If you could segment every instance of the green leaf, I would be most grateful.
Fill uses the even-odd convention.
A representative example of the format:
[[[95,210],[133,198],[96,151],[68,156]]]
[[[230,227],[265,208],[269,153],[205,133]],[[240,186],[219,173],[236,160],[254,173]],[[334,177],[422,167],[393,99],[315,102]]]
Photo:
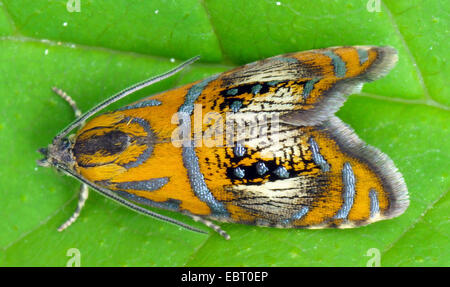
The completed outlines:
[[[368,12],[366,0],[306,1],[271,0],[233,1],[206,0],[202,1],[105,1],[80,0],[81,11],[70,13],[66,9],[67,0],[43,1],[3,0],[0,4],[0,194],[0,266],[65,266],[70,258],[66,254],[71,247],[80,250],[82,266],[366,266],[372,257],[369,250],[375,247],[381,253],[381,266],[449,266],[449,188],[450,154],[448,65],[449,11],[443,1],[393,0],[381,2],[380,11]],[[405,214],[397,218],[350,230],[283,230],[231,224],[220,225],[233,237],[228,242],[213,232],[208,235],[198,234],[136,214],[92,192],[79,220],[60,234],[55,229],[75,210],[79,185],[75,180],[58,174],[51,169],[37,168],[35,162],[40,157],[36,150],[48,144],[54,135],[73,119],[73,113],[68,105],[50,91],[52,86],[60,87],[75,99],[83,111],[123,88],[162,72],[195,55],[202,55],[202,60],[179,74],[114,104],[113,109],[150,94],[193,81],[247,62],[283,53],[331,46],[356,44],[391,45],[399,50],[399,64],[387,77],[366,85],[361,94],[351,96],[338,114],[364,140],[389,155],[403,174],[409,189],[411,204]],[[167,215],[202,228],[181,215],[162,211]]]

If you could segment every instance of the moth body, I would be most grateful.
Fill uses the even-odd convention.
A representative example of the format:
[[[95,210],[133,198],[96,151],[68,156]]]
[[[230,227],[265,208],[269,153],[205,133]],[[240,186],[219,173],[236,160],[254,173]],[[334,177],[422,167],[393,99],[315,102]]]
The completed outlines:
[[[398,53],[391,47],[356,46],[352,47],[337,47],[287,54],[252,63],[206,79],[146,98],[117,110],[91,118],[69,141],[58,137],[43,153],[46,157],[39,165],[58,167],[100,192],[130,203],[155,207],[183,213],[203,222],[225,236],[230,236],[208,220],[287,228],[321,228],[330,227],[345,228],[359,226],[401,215],[409,204],[407,189],[402,176],[388,156],[363,142],[354,131],[334,115],[349,94],[358,92],[364,83],[382,77],[395,65]]]

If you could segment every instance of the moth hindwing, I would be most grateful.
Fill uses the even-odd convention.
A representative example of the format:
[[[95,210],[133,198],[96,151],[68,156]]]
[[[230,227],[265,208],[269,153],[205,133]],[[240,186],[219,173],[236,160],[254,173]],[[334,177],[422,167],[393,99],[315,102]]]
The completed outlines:
[[[387,74],[397,61],[397,51],[391,47],[353,46],[321,49],[282,55],[255,62],[209,78],[146,98],[111,112],[92,118],[74,135],[66,139],[66,135],[94,113],[90,110],[58,135],[46,149],[40,149],[45,156],[38,164],[58,168],[101,193],[139,212],[198,231],[198,229],[145,209],[144,205],[180,212],[206,224],[228,239],[228,234],[209,220],[286,228],[354,227],[397,216],[404,212],[409,203],[405,182],[392,161],[376,148],[366,145],[353,130],[334,115],[349,94],[357,93],[365,82],[373,81]],[[152,81],[144,81],[122,92],[93,109],[97,110],[125,95],[148,85]],[[86,197],[81,197],[76,214],[69,221],[68,226],[77,217]],[[60,91],[64,99],[71,99]]]

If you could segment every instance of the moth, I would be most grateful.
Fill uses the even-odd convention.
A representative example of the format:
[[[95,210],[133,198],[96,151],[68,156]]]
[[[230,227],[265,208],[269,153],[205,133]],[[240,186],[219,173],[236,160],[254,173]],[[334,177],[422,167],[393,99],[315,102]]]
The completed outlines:
[[[113,111],[88,119],[110,104],[138,90],[171,76],[199,58],[194,58],[166,73],[139,83],[120,92],[82,114],[71,97],[59,89],[53,90],[69,102],[75,111],[77,119],[57,134],[46,148],[38,150],[45,157],[37,162],[41,166],[51,166],[82,182],[77,210],[58,230],[64,230],[77,219],[88,195],[88,187],[113,200],[140,213],[175,224],[194,231],[206,233],[202,230],[145,208],[147,206],[179,212],[205,224],[229,240],[229,235],[210,220],[261,226],[285,228],[351,228],[398,216],[406,210],[409,204],[407,188],[403,178],[389,157],[377,149],[364,143],[349,126],[342,122],[335,114],[350,94],[358,93],[365,82],[373,81],[385,75],[395,66],[398,57],[396,49],[386,46],[352,46],[320,49],[281,55],[248,64],[194,83],[148,97]]]

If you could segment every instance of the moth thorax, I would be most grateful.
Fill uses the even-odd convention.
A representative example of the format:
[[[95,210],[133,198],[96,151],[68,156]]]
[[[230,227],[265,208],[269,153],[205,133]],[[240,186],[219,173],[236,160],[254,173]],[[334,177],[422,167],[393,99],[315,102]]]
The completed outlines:
[[[156,136],[155,136],[147,122],[140,119],[132,118],[128,118],[109,126],[96,126],[85,130],[81,130],[76,138],[73,148],[73,154],[77,164],[80,167],[88,168],[105,165],[115,165],[123,167],[127,169],[138,165],[145,161],[152,153]]]

